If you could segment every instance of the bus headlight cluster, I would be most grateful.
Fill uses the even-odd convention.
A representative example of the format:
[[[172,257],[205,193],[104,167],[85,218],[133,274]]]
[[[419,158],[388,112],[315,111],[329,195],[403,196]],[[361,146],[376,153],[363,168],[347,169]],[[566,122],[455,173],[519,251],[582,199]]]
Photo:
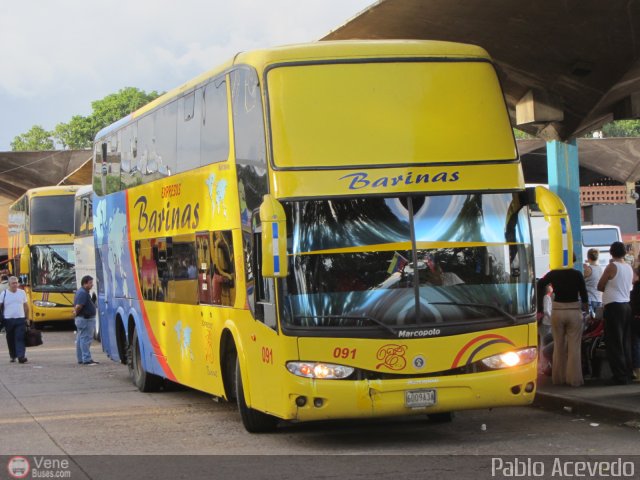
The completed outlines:
[[[36,306],[41,307],[56,307],[57,304],[52,302],[39,300],[36,300],[32,303]]]
[[[308,378],[321,379],[343,379],[348,377],[354,372],[354,368],[346,366],[326,363],[314,362],[308,362],[293,361],[287,362],[286,366],[289,372],[295,375]]]
[[[537,355],[537,350],[534,346],[520,350],[507,352],[491,356],[482,360],[482,363],[486,366],[492,369],[498,369],[507,368],[530,363],[536,359]]]

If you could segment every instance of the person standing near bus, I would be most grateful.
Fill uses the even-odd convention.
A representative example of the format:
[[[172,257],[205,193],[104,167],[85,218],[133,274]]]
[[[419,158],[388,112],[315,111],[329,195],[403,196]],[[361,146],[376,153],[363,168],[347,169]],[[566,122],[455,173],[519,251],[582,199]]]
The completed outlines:
[[[93,286],[93,278],[87,274],[81,280],[81,287],[77,290],[74,300],[75,324],[77,328],[76,343],[76,351],[78,364],[89,365],[97,365],[99,362],[94,361],[91,356],[90,348],[95,331],[96,323],[96,307],[92,300],[90,293]]]
[[[603,292],[605,331],[605,340],[607,356],[613,376],[613,384],[628,384],[632,377],[631,332],[632,313],[630,303],[630,293],[632,289],[633,271],[630,265],[625,261],[626,249],[622,242],[613,242],[609,250],[612,260],[606,267],[598,284],[598,290]]]
[[[589,300],[589,305],[592,316],[595,316],[597,308],[602,306],[602,293],[596,288],[604,270],[604,268],[598,264],[599,252],[597,249],[593,248],[588,250],[587,255],[587,263],[583,266],[585,282]]]
[[[9,288],[0,294],[0,301],[3,305],[4,323],[6,332],[6,336],[10,357],[10,362],[14,363],[17,359],[19,363],[25,363],[28,361],[25,355],[25,343],[26,325],[29,312],[29,307],[26,294],[23,289],[18,289],[18,281],[17,277],[13,276],[8,280]]]
[[[555,293],[555,297],[552,305],[551,324],[554,343],[552,373],[552,381],[554,385],[567,384],[577,387],[584,383],[582,372],[581,357],[581,340],[583,328],[580,300],[582,300],[583,310],[588,311],[588,298],[584,278],[581,272],[574,269],[557,269],[549,271],[538,283],[538,311],[542,312],[542,303],[547,285],[552,284]]]

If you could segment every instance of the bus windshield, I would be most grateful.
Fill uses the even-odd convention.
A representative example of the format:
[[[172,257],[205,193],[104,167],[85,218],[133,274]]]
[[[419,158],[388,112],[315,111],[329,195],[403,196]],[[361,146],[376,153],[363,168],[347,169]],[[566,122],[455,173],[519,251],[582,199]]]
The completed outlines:
[[[75,266],[75,259],[73,245],[67,244],[62,245],[38,245],[32,247],[32,283],[34,291],[73,291],[76,289]]]
[[[517,322],[517,316],[533,314],[533,260],[527,208],[520,208],[516,194],[468,194],[414,197],[368,198],[292,202],[284,204],[288,219],[290,270],[288,277],[280,281],[280,314],[283,325],[293,327],[363,327],[386,328],[453,323],[459,324],[499,318]]]
[[[30,234],[74,234],[74,195],[56,195],[54,196],[48,196],[36,197],[31,200],[30,219]]]

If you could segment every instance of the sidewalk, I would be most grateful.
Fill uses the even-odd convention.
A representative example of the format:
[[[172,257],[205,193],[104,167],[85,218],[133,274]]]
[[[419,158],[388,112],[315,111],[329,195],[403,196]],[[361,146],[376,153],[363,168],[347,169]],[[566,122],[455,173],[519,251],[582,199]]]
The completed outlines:
[[[541,375],[538,379],[538,387],[534,403],[536,405],[551,410],[559,410],[574,414],[605,418],[640,428],[640,382],[633,382],[628,385],[607,385],[606,380],[598,379],[586,380],[585,385],[580,387],[558,386],[552,384],[551,378]]]

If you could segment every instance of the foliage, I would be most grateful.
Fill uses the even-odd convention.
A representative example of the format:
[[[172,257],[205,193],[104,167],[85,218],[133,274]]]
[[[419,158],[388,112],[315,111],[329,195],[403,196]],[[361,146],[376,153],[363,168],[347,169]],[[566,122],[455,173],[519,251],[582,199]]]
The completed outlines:
[[[92,102],[92,113],[86,117],[78,115],[73,116],[68,123],[59,123],[51,133],[36,125],[27,133],[17,136],[11,144],[12,150],[53,150],[55,142],[64,149],[78,149],[91,148],[94,137],[100,130],[145,105],[160,96],[159,92],[153,91],[148,93],[142,90],[132,87],[127,87],[113,94],[108,95],[102,99]]]
[[[603,126],[601,130],[604,137],[640,137],[640,120],[621,120],[612,122]]]
[[[515,129],[516,128],[513,129],[514,135],[517,140],[530,139],[537,138],[521,130]]]
[[[154,91],[147,93],[134,87],[127,87],[114,94],[109,95],[100,100],[92,102],[92,106],[93,112],[90,118],[94,129],[93,136],[101,129],[109,125],[132,112],[140,108],[160,96],[158,92]]]
[[[12,151],[35,151],[54,150],[54,142],[52,138],[52,132],[47,131],[41,125],[35,125],[27,132],[15,137],[11,144]]]
[[[91,140],[93,133],[92,123],[90,118],[77,115],[72,117],[69,123],[59,123],[55,128],[53,134],[58,143],[65,149],[79,149],[90,148],[91,144]]]

